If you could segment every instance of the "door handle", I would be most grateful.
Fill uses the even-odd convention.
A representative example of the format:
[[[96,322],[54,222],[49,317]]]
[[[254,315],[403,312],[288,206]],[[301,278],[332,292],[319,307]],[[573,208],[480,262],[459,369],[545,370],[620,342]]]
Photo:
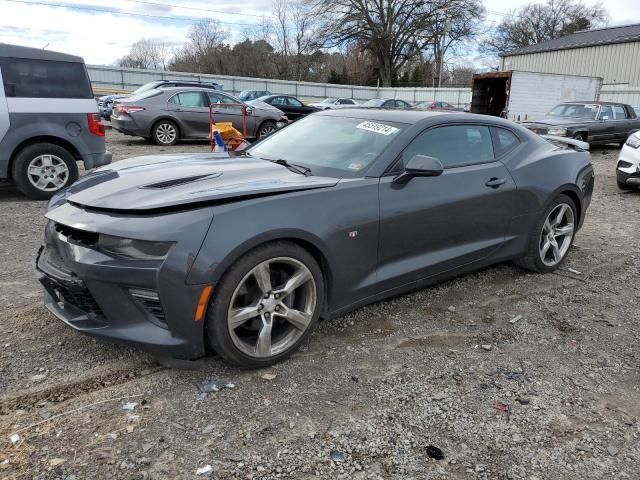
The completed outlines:
[[[490,187],[495,189],[506,183],[506,179],[502,178],[493,177],[484,184],[489,187]]]

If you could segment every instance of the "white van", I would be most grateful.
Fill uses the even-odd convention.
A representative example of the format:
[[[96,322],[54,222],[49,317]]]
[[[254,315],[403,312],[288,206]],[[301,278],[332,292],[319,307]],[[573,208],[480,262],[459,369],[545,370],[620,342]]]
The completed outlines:
[[[23,194],[34,199],[48,199],[56,192],[74,182],[79,176],[77,161],[83,161],[86,170],[110,163],[112,154],[105,151],[105,129],[100,119],[83,58],[55,52],[0,43],[0,179],[10,179]]]

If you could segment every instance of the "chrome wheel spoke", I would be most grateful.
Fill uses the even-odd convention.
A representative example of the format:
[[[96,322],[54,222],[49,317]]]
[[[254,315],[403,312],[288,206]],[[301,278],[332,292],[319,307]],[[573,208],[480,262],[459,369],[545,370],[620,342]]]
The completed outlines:
[[[541,249],[541,254],[542,258],[545,258],[551,246],[551,242],[548,240],[546,240],[543,245]]]
[[[260,313],[257,306],[248,306],[250,307],[238,308],[231,310],[229,317],[229,326],[232,330],[240,326],[249,320],[258,317]]]
[[[263,294],[266,294],[272,291],[271,278],[269,263],[265,262],[259,265],[253,270],[253,274],[256,281],[259,287]]]
[[[47,178],[43,176],[42,176],[40,177],[39,177],[36,183],[36,187],[40,188],[41,189],[45,189],[47,185],[49,182]]]
[[[28,169],[28,174],[31,175],[38,176],[38,177],[43,173],[41,172],[42,168],[41,167],[33,165],[31,165]]]
[[[271,336],[272,330],[272,325],[271,321],[265,321],[263,318],[263,324],[260,330],[255,348],[255,352],[257,356],[263,357],[267,357],[271,356],[272,348],[272,340]]]
[[[552,245],[551,243],[553,258],[555,262],[559,262],[561,258],[561,257],[558,245],[557,243],[553,243]]]
[[[557,214],[552,222],[552,227],[556,227],[561,224],[564,217],[567,209],[567,205],[563,204],[561,204],[559,210]]]
[[[311,322],[312,316],[305,312],[291,308],[286,307],[285,306],[283,310],[277,314],[284,318],[296,328],[301,331],[305,331]]]
[[[547,218],[543,226],[543,230],[544,232],[549,233],[553,231],[553,228],[550,223],[548,218]]]
[[[52,159],[50,155],[43,155],[41,158],[41,165],[45,167],[52,166]]]
[[[556,237],[561,236],[569,236],[573,234],[574,228],[573,224],[567,224],[567,225],[560,227],[559,227],[555,229],[554,233]]]
[[[291,294],[295,290],[311,279],[311,274],[306,268],[297,270],[285,284],[284,287],[277,293],[281,293],[286,296]]]

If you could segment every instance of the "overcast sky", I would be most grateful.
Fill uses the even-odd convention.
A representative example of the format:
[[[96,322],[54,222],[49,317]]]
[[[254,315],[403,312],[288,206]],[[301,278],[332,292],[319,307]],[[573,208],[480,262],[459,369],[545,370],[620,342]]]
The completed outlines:
[[[227,27],[236,40],[242,37],[242,31],[253,28],[262,21],[261,17],[270,15],[272,0],[249,0],[244,2],[221,0],[214,2],[203,0],[111,0],[107,2],[98,0],[0,0],[0,42],[24,45],[41,48],[48,44],[47,49],[79,55],[89,64],[110,64],[127,53],[132,43],[143,37],[160,39],[175,45],[181,45],[185,40],[186,33],[190,25],[198,18],[217,18]],[[638,0],[607,0],[605,4],[609,10],[612,24],[640,23],[640,11],[637,7]],[[498,23],[506,11],[531,2],[527,0],[484,0],[487,11],[487,24]],[[122,12],[136,15],[120,15],[116,13],[100,12],[95,9]],[[73,6],[77,8],[47,6],[46,3]],[[145,2],[168,4],[183,7],[153,5]]]

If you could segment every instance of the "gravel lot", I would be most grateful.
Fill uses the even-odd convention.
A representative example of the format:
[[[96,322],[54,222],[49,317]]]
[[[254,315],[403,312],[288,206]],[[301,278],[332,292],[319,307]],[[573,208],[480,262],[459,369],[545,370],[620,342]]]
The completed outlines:
[[[32,267],[43,227],[43,203],[24,200],[10,185],[0,190],[0,478],[73,479],[279,478],[410,479],[640,479],[640,347],[638,293],[640,282],[640,192],[622,193],[616,187],[614,172],[618,149],[595,149],[596,190],[587,219],[562,270],[547,276],[534,275],[506,264],[361,309],[345,317],[323,323],[307,345],[291,359],[266,371],[240,371],[210,357],[198,363],[199,370],[170,369],[141,352],[95,341],[65,326],[45,310]],[[115,159],[165,151],[207,151],[207,143],[182,144],[168,150],[109,131],[107,141]],[[211,379],[233,383],[235,388],[199,396],[198,382]],[[433,446],[444,453],[442,460],[429,457]],[[10,435],[18,430],[20,439],[11,444]],[[211,472],[195,473],[208,465]]]

